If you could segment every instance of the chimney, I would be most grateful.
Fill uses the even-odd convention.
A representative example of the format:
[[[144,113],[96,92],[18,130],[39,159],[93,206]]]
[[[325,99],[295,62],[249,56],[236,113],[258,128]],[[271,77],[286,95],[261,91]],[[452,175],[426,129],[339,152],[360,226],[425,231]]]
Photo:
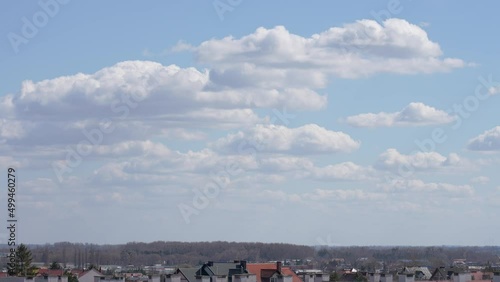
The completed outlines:
[[[208,261],[207,264],[207,266],[213,266],[213,261]]]
[[[277,261],[276,264],[277,271],[281,274],[282,267],[282,263],[281,261]]]
[[[240,262],[240,266],[241,266],[243,273],[246,269],[247,265],[247,261],[246,260],[241,260]]]

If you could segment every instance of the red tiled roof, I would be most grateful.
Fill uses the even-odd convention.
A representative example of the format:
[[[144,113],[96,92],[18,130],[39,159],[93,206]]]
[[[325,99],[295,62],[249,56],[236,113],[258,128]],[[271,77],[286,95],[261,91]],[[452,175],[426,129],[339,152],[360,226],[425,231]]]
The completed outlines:
[[[64,274],[64,270],[60,269],[39,269],[38,272],[38,276],[62,276]]]
[[[82,270],[78,275],[78,277],[81,277],[87,274],[88,273],[93,272],[96,274],[93,276],[104,276],[101,272],[96,269],[93,268],[93,269],[88,270],[84,271]]]
[[[260,271],[261,281],[262,279],[263,278],[269,278],[276,273],[277,270],[275,269],[263,269]]]
[[[256,275],[256,281],[258,282],[262,282],[261,277],[261,271],[264,270],[272,270],[276,271],[277,270],[276,263],[256,263],[254,264],[247,264],[247,268],[248,272]],[[289,276],[292,276],[292,282],[302,282],[302,281],[290,268],[286,267],[282,267],[282,274]]]

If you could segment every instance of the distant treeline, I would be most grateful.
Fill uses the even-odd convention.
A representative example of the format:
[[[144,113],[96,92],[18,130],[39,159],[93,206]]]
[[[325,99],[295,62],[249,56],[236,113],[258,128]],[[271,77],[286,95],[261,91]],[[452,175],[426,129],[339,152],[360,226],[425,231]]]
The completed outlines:
[[[443,246],[421,247],[375,247],[371,246],[333,247],[315,247],[300,245],[272,243],[206,242],[170,242],[158,241],[150,243],[133,242],[119,245],[100,245],[64,242],[42,245],[29,245],[33,255],[33,262],[42,262],[48,264],[52,262],[70,263],[78,267],[82,267],[87,264],[100,265],[133,265],[137,267],[156,264],[177,265],[198,265],[208,261],[221,261],[244,260],[251,262],[260,262],[291,259],[296,259],[300,263],[309,263],[313,266],[325,270],[333,270],[345,266],[350,266],[368,270],[386,267],[394,268],[404,266],[425,266],[434,267],[451,265],[455,259],[462,259],[484,265],[490,264],[495,265],[500,263],[500,247],[496,246],[488,247],[463,247]],[[2,246],[3,251],[7,253],[7,246]]]
[[[338,266],[344,264],[364,270],[372,271],[375,269],[382,269],[393,270],[400,269],[406,266],[426,266],[432,268],[443,266],[451,266],[455,260],[465,259],[467,264],[471,265],[475,264],[484,266],[500,264],[500,246],[479,247],[471,246],[439,246],[417,247],[404,246],[388,247],[366,246],[353,246],[351,247],[318,248],[316,254],[317,260],[321,262],[321,266],[325,269],[334,269]],[[343,259],[343,262],[338,259]]]
[[[248,243],[226,242],[171,242],[157,241],[159,242],[145,243],[133,242],[121,245],[105,245],[87,244],[63,242],[43,245],[30,245],[34,262],[42,262],[47,264],[52,262],[69,263],[81,268],[84,264],[103,265],[131,265],[138,266],[159,264],[174,265],[197,265],[209,261],[228,261],[237,260],[258,261],[281,260],[289,258],[313,258],[315,254],[315,249],[309,246],[275,243]]]

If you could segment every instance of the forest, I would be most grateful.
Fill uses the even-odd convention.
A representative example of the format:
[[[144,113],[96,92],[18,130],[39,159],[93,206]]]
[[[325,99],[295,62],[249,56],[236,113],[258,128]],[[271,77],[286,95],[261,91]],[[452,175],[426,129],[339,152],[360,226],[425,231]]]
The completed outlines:
[[[238,242],[174,242],[158,241],[149,243],[137,242],[115,245],[104,245],[63,242],[41,245],[29,245],[33,255],[33,262],[39,262],[47,264],[54,262],[59,262],[63,264],[71,264],[78,268],[88,265],[127,265],[142,266],[159,264],[174,266],[192,266],[201,264],[208,261],[221,261],[246,260],[250,262],[261,262],[281,260],[289,264],[308,264],[312,267],[328,270],[349,266],[368,269],[379,268],[383,265],[402,266],[427,266],[432,267],[449,266],[457,259],[464,259],[469,263],[481,265],[495,265],[500,263],[500,247],[435,246],[423,247],[397,246],[391,247],[369,246],[349,246],[343,247],[309,246],[278,243]],[[1,250],[7,254],[7,246],[3,245]]]
[[[265,261],[290,258],[300,258],[304,257],[311,258],[315,256],[315,249],[307,246],[277,243],[248,243],[226,242],[172,242],[159,241],[148,243],[134,242],[118,245],[101,245],[63,242],[41,245],[29,245],[33,255],[33,261],[48,264],[52,262],[70,263],[81,269],[85,264],[102,265],[132,265],[139,266],[159,264],[168,265],[196,265],[208,261],[230,261],[238,259],[252,261]],[[7,252],[7,248],[3,247],[3,252]]]

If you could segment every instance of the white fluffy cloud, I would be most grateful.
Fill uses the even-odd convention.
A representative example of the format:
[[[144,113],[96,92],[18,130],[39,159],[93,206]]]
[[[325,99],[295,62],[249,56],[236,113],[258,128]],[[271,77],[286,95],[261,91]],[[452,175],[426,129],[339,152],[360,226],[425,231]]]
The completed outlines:
[[[460,59],[442,58],[442,51],[437,43],[430,40],[422,28],[400,19],[389,19],[380,24],[372,20],[362,20],[339,27],[334,27],[309,37],[294,34],[281,26],[270,29],[258,28],[254,33],[238,38],[211,39],[191,48],[201,62],[206,63],[212,69],[181,68],[174,65],[164,66],[158,63],[147,61],[125,61],[90,74],[81,73],[35,82],[28,80],[24,82],[18,93],[6,95],[0,98],[0,142],[30,145],[75,144],[83,140],[82,130],[95,128],[111,120],[114,128],[113,134],[102,140],[106,145],[126,140],[142,140],[160,135],[191,140],[206,137],[199,129],[248,127],[258,123],[265,123],[267,119],[257,116],[255,108],[271,108],[301,110],[316,110],[325,108],[328,96],[319,94],[313,89],[327,86],[329,76],[356,77],[384,72],[401,73],[424,73],[448,70],[465,65]],[[428,122],[440,118],[439,113],[426,113],[420,116],[418,112],[409,112],[409,118]]]
[[[146,61],[126,61],[100,70],[93,74],[79,74],[55,78],[38,82],[24,81],[21,90],[14,98],[13,104],[19,116],[28,116],[48,119],[62,115],[75,119],[91,115],[99,117],[107,117],[113,112],[124,113],[120,106],[128,105],[130,115],[146,114],[151,115],[168,112],[183,112],[188,109],[195,107],[194,102],[197,94],[208,82],[208,72],[200,72],[193,68],[182,69],[174,65],[164,66],[158,63]]]
[[[419,126],[448,123],[454,121],[456,117],[452,116],[445,112],[419,102],[412,102],[402,110],[397,112],[391,113],[382,112],[378,113],[368,113],[347,117],[346,122],[352,126],[361,127],[382,127],[405,126]]]
[[[431,182],[427,183],[419,179],[398,179],[400,180],[395,180],[390,183],[386,183],[381,185],[382,188],[387,191],[396,192],[400,191],[401,192],[408,191],[422,193],[429,193],[442,192],[442,193],[465,196],[470,196],[474,194],[474,188],[469,185],[457,185],[446,183],[437,183]]]
[[[4,168],[8,168],[12,167],[15,168],[19,168],[21,165],[21,163],[17,160],[12,157],[8,156],[0,156],[0,165]]]
[[[193,48],[200,61],[214,65],[221,72],[216,75],[230,74],[235,71],[237,75],[245,73],[245,78],[241,76],[235,81],[251,81],[258,77],[270,74],[270,80],[261,80],[260,84],[276,80],[285,80],[293,85],[300,83],[307,83],[315,87],[325,86],[325,74],[351,78],[379,73],[428,73],[446,71],[466,65],[461,59],[441,58],[443,53],[438,44],[429,39],[426,32],[420,27],[401,19],[386,19],[381,25],[373,20],[361,20],[339,27],[334,27],[310,37],[305,37],[291,33],[283,25],[268,29],[261,27],[251,34],[238,38],[230,36],[222,39],[210,39]],[[247,69],[246,73],[241,69]]]
[[[276,155],[264,156],[258,160],[260,173],[265,173],[269,174],[276,173],[280,175],[288,175],[295,178],[304,178],[322,181],[363,181],[373,179],[374,175],[374,170],[370,167],[365,167],[352,162],[345,162],[323,166],[316,166],[310,159],[303,157],[296,157]]]
[[[352,162],[344,162],[342,163],[325,166],[326,167],[317,168],[312,172],[314,179],[330,181],[328,180],[368,180],[373,176],[373,172],[371,168],[361,166]]]
[[[255,88],[234,88],[228,89],[224,88],[218,89],[212,89],[199,93],[197,97],[197,101],[220,107],[224,106],[258,108],[280,108],[284,106],[290,109],[301,110],[319,110],[326,106],[327,100],[327,96],[321,96],[312,90],[305,88],[284,88],[279,90],[275,88],[269,88],[259,89]],[[230,77],[225,79],[231,81]],[[279,83],[285,86],[286,83]]]
[[[295,173],[298,172],[306,173],[315,169],[314,163],[309,159],[303,157],[285,156],[274,156],[264,157],[260,158],[259,164],[262,170],[268,172],[276,172],[280,173],[291,172]]]
[[[23,124],[20,122],[16,120],[4,119],[0,119],[0,143],[4,142],[8,139],[19,139],[23,137],[26,133],[26,128],[23,128]]]
[[[476,137],[470,140],[468,146],[468,150],[479,151],[500,151],[500,126],[497,126],[492,129],[488,130]]]
[[[249,148],[253,147],[255,152],[272,153],[313,154],[348,152],[355,150],[360,146],[360,142],[353,139],[346,133],[328,130],[315,124],[310,124],[295,128],[288,128],[284,126],[274,125],[258,125],[246,131],[240,131],[222,138],[214,142],[211,147],[219,151],[229,153],[242,153]]]
[[[458,166],[461,162],[460,158],[457,154],[453,153],[446,157],[436,152],[418,152],[408,155],[402,154],[395,149],[389,149],[380,155],[375,167],[384,170],[400,170],[404,171],[411,170],[425,170]]]
[[[287,85],[247,86],[237,89],[220,85],[210,80],[209,70],[201,72],[194,68],[181,68],[175,65],[165,66],[158,63],[146,61],[126,61],[100,70],[93,74],[78,74],[59,77],[38,82],[24,81],[19,92],[0,97],[0,141],[7,142],[15,139],[16,142],[32,145],[77,143],[86,138],[81,131],[96,129],[104,123],[112,126],[113,132],[102,143],[111,143],[126,139],[140,139],[158,135],[189,139],[198,139],[204,135],[197,129],[216,128],[232,128],[251,125],[266,121],[253,111],[257,108],[283,108],[299,110],[315,110],[323,108],[327,104],[326,96],[320,95],[308,88],[294,88]]]
[[[222,156],[211,150],[207,149],[196,151],[181,152],[172,150],[162,144],[156,143],[149,141],[143,142],[125,142],[109,146],[100,146],[96,153],[97,157],[107,159],[106,163],[94,171],[93,181],[100,183],[116,184],[130,182],[142,182],[153,184],[175,183],[182,187],[189,185],[199,185],[218,172],[227,170],[229,168],[235,171],[252,171],[259,167],[256,161],[252,156],[246,155],[238,155]]]
[[[32,217],[25,217],[38,225],[48,218],[62,226],[76,222],[83,223],[56,238],[39,236],[35,240],[64,240],[65,235],[80,241],[86,230],[95,225],[92,219],[103,215],[112,218],[115,226],[127,226],[127,221],[139,222],[142,226],[185,226],[174,237],[195,234],[210,217],[229,213],[227,207],[235,207],[243,223],[256,218],[254,211],[261,211],[264,220],[269,210],[278,211],[302,222],[316,215],[346,223],[361,220],[373,211],[390,206],[409,206],[417,210],[428,200],[427,192],[470,196],[472,187],[443,183],[456,175],[435,175],[439,168],[452,167],[463,162],[457,155],[443,156],[437,153],[405,154],[389,150],[381,155],[376,169],[370,165],[373,160],[369,150],[356,152],[361,142],[348,131],[342,132],[330,124],[322,127],[313,123],[331,112],[314,115],[299,112],[326,109],[332,97],[323,92],[333,79],[362,77],[383,74],[414,74],[444,72],[465,66],[462,60],[447,57],[437,42],[430,39],[424,29],[400,19],[389,19],[380,24],[371,20],[363,20],[324,30],[311,36],[295,34],[284,27],[262,28],[241,37],[208,40],[195,47],[181,42],[175,51],[193,52],[200,63],[194,67],[182,67],[147,61],[126,61],[105,67],[93,73],[70,74],[41,81],[26,80],[14,93],[0,93],[0,166],[20,167],[22,184],[26,192],[18,195]],[[374,117],[373,126],[404,126],[445,123],[450,117],[441,111],[419,103],[413,103],[399,112]],[[409,165],[425,172],[432,182],[412,180],[384,189],[377,187],[385,176],[401,165]],[[208,207],[193,206],[207,185],[222,183],[219,196],[210,197]],[[185,225],[177,207],[184,202],[195,207],[199,215],[191,217],[193,224]],[[122,240],[156,240],[154,234],[162,234],[159,228],[146,237],[139,232]],[[291,127],[275,113],[286,111],[297,116]],[[70,166],[59,180],[52,165]],[[94,237],[82,239],[98,242],[107,237],[97,232]],[[111,125],[113,129],[107,134],[101,129]],[[101,141],[90,143],[89,135]],[[92,230],[110,230],[101,225]],[[83,156],[75,151],[91,152]],[[276,223],[268,217],[271,228]],[[324,207],[329,213],[317,212]]]
[[[293,156],[278,154],[248,154],[244,151],[240,154],[223,154],[207,149],[196,151],[181,152],[172,150],[163,144],[150,141],[129,141],[110,145],[102,145],[94,149],[93,160],[106,163],[94,171],[93,180],[102,183],[115,184],[144,181],[150,183],[177,183],[182,186],[200,181],[205,181],[218,173],[226,174],[228,168],[240,171],[236,174],[228,176],[234,181],[247,178],[258,178],[267,183],[277,176],[280,176],[279,183],[287,179],[304,179],[324,181],[362,181],[373,179],[374,173],[372,167],[366,167],[350,162],[346,162],[324,166],[317,166],[311,159],[304,156]]]

